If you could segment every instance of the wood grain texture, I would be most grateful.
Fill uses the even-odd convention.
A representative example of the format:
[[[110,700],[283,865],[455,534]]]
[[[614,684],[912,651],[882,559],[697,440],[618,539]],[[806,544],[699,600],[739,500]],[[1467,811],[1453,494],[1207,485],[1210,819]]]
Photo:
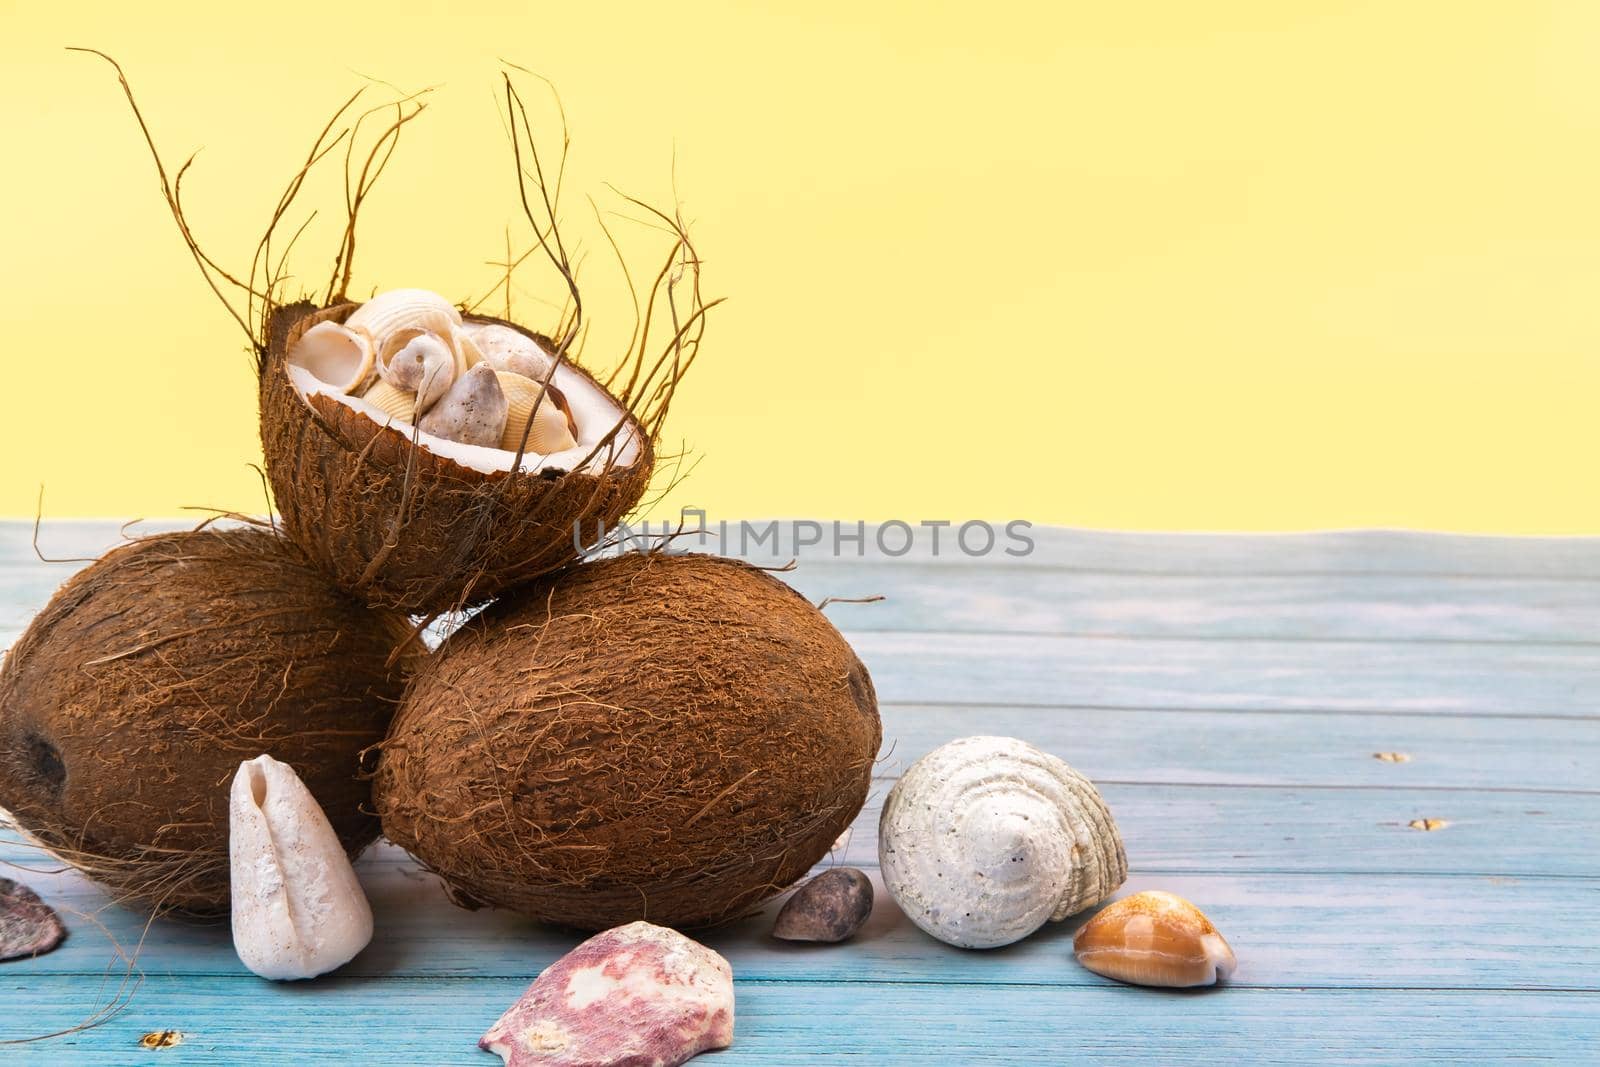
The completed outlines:
[[[785,578],[812,598],[884,593],[884,604],[829,606],[871,670],[884,702],[885,744],[871,798],[838,860],[876,872],[875,814],[898,772],[941,742],[970,733],[1013,733],[1062,756],[1099,782],[1127,840],[1132,875],[1125,892],[1160,887],[1194,898],[1233,942],[1241,967],[1229,988],[1177,995],[1114,985],[1071,961],[1072,919],[1008,949],[976,954],[939,945],[914,929],[884,892],[865,931],[841,947],[793,946],[767,937],[776,901],[755,916],[701,936],[731,960],[739,983],[737,1044],[706,1063],[1140,1063],[1227,1059],[1255,1062],[1591,1062],[1600,1034],[1600,848],[1600,540],[1445,537],[1388,532],[1277,536],[1133,535],[1035,529],[1036,551],[1026,559],[807,556]],[[139,952],[143,978],[126,1010],[104,1026],[44,1043],[0,1047],[7,1064],[170,1062],[495,1063],[472,1042],[536,973],[579,938],[501,913],[456,910],[408,856],[384,844],[357,866],[378,914],[376,942],[341,974],[309,984],[267,985],[242,971],[223,927],[141,922],[73,873],[13,872],[63,910],[73,936],[51,956],[0,965],[0,1041],[74,1025],[118,988],[110,938]],[[33,560],[30,524],[0,524],[0,644],[8,643],[74,566]],[[40,544],[52,555],[94,555],[115,540],[117,523],[46,524]],[[138,1038],[166,1027],[185,1031],[183,1045],[147,1053]],[[0,862],[39,863],[19,842],[0,840]],[[1447,822],[1433,833],[1407,825],[1424,817]],[[764,554],[781,563],[792,544]]]

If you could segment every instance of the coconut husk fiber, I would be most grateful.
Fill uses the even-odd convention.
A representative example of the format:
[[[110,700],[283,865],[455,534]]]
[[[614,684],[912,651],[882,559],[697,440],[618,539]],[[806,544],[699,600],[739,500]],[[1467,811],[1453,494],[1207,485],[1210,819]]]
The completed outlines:
[[[881,735],[874,691],[866,669],[823,614],[781,581],[747,564],[709,556],[634,552],[579,565],[498,601],[449,637],[417,676],[383,746],[373,793],[387,835],[440,875],[459,904],[501,906],[552,923],[597,930],[638,919],[690,929],[736,918],[798,879],[823,856],[864,804]]]
[[[320,804],[352,855],[377,837],[378,821],[365,811],[370,786],[360,778],[359,753],[382,738],[416,656],[401,652],[412,631],[404,617],[370,610],[334,589],[272,530],[243,526],[154,535],[119,547],[67,581],[9,651],[0,670],[0,806],[35,841],[106,885],[118,899],[149,908],[207,915],[225,912],[229,903],[229,784],[240,762],[264,753],[291,764]]]
[[[261,434],[268,476],[284,529],[320,569],[345,590],[375,606],[425,615],[477,605],[520,583],[573,562],[576,528],[592,541],[597,531],[610,528],[639,502],[648,485],[654,462],[653,443],[632,414],[625,414],[627,428],[638,436],[640,453],[628,467],[611,466],[597,472],[479,472],[415,445],[405,429],[386,426],[323,395],[301,396],[285,372],[285,351],[317,321],[343,321],[358,305],[342,303],[323,308],[303,302],[278,308],[271,316],[260,376]],[[555,350],[553,342],[523,329],[547,350]],[[473,315],[474,321],[491,321],[522,329],[502,320]]]

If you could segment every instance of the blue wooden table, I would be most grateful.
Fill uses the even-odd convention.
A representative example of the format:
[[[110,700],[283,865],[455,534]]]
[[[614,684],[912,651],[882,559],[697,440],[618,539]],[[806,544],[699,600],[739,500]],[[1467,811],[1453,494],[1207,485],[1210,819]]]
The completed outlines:
[[[1012,733],[1060,755],[1099,783],[1124,832],[1132,873],[1126,891],[1165,888],[1198,902],[1230,940],[1240,960],[1234,981],[1210,992],[1176,993],[1119,986],[1080,969],[1071,957],[1072,920],[1004,950],[966,953],[922,936],[883,893],[866,930],[846,945],[802,948],[769,939],[772,912],[701,936],[731,961],[738,983],[736,1044],[697,1063],[812,1064],[826,1057],[863,1063],[1600,1062],[1600,540],[1489,539],[1376,532],[1278,536],[1138,535],[1038,530],[1031,557],[802,557],[787,579],[812,598],[882,594],[886,601],[827,608],[871,670],[882,701],[886,758],[842,858],[876,876],[875,827],[880,802],[900,769],[946,739],[974,733]],[[377,915],[374,944],[339,974],[311,983],[267,984],[244,972],[223,927],[141,922],[73,873],[13,872],[62,910],[73,933],[61,950],[34,960],[0,964],[0,1039],[58,1031],[110,1013],[103,1024],[45,1042],[0,1046],[4,1064],[214,1063],[495,1064],[474,1041],[537,973],[576,941],[505,914],[457,910],[402,851],[380,844],[357,865]],[[35,562],[25,525],[0,525],[0,644],[8,644],[73,567]],[[116,524],[47,524],[41,544],[51,556],[95,554],[115,540]],[[182,1044],[146,1051],[145,1034],[176,1030]],[[39,866],[16,842],[0,842],[0,859]]]

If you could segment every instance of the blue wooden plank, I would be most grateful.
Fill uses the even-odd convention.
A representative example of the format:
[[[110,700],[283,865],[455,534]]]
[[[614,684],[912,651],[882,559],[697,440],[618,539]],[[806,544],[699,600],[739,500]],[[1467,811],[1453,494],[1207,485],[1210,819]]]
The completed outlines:
[[[1193,899],[1211,917],[1239,954],[1238,983],[1265,988],[1539,988],[1600,991],[1600,931],[1591,920],[1596,884],[1586,880],[1471,877],[1147,873],[1136,868],[1123,892],[1162,888]],[[1071,961],[1071,939],[1079,920],[1056,924],[1003,951],[969,952],[935,942],[905,919],[870,868],[879,895],[863,933],[842,947],[794,946],[768,937],[777,900],[749,919],[695,935],[728,957],[739,974],[754,979],[811,983],[978,982],[1094,986],[1106,984]],[[435,978],[530,975],[572,947],[581,936],[494,911],[468,912],[450,905],[435,879],[410,864],[364,860],[357,869],[373,903],[377,930],[373,944],[342,972],[350,976]],[[125,948],[140,944],[139,967],[160,974],[243,975],[226,926],[160,921],[146,931],[143,916],[112,906],[78,879],[31,877],[28,881],[63,911],[74,934],[63,947],[45,957],[3,965],[0,982],[50,974],[85,983],[102,975],[114,956],[111,940],[81,916],[93,915]]]
[[[872,673],[880,698],[892,702],[1051,705],[1212,710],[1312,710],[1462,714],[1600,716],[1600,649],[1557,646],[1354,645],[1335,643],[1149,641],[1003,635],[869,633],[852,635],[852,643]]]
[[[1027,571],[978,563],[964,567],[909,564],[892,568],[862,562],[807,564],[780,576],[813,600],[875,594],[886,598],[870,605],[835,601],[826,610],[835,623],[847,631],[1034,633],[1080,636],[1246,640],[1332,640],[1364,642],[1517,642],[1600,644],[1600,598],[1589,584],[1543,579],[1380,577],[1367,576],[1271,577],[1088,575],[1065,571]],[[0,566],[0,631],[19,631],[79,565]]]
[[[1152,1063],[1240,1062],[1265,1064],[1346,1063],[1442,1064],[1523,1062],[1589,1064],[1600,1029],[1600,999],[1588,994],[1394,991],[1271,991],[1240,987],[1188,994],[1119,987],[1074,989],[975,984],[871,986],[738,981],[735,1044],[694,1062],[714,1066],[802,1067],[836,1061],[877,1065],[1083,1063],[1145,1067]],[[476,1039],[523,988],[523,979],[479,978],[425,984],[401,980],[331,979],[312,985],[266,986],[252,981],[149,975],[132,1007],[99,1029],[47,1043],[6,1048],[7,1065],[231,1064],[331,1063],[361,1065],[425,1064],[482,1067],[500,1062],[475,1048]],[[91,1005],[57,982],[23,984],[29,1015],[0,1015],[0,1035],[23,1034],[74,1024]],[[140,1048],[144,1034],[170,1029],[184,1033],[183,1043],[154,1054]]]
[[[881,773],[893,773],[949,739],[982,730],[1007,732],[1063,757],[1095,781],[1229,785],[1323,786],[1410,789],[1435,788],[1600,791],[1600,725],[1588,720],[1367,714],[1113,710],[1099,708],[920,705],[882,704],[885,742]],[[1388,762],[1373,757],[1382,752],[1405,758],[1405,762]]]

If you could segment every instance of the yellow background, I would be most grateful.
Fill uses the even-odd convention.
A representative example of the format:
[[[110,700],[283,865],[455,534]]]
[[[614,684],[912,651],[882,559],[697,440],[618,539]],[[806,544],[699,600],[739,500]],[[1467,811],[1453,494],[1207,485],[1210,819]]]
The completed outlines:
[[[705,257],[708,290],[726,296],[667,430],[700,458],[692,476],[657,509],[704,505],[714,517],[1011,518],[1092,526],[1267,529],[1378,524],[1523,532],[1600,532],[1600,315],[1600,3],[1175,1],[1020,5],[896,3],[714,4],[2,4],[6,40],[0,78],[4,130],[0,514],[31,516],[43,482],[46,515],[170,515],[189,505],[261,510],[253,390],[240,336],[186,260],[111,69],[62,46],[93,45],[120,58],[169,160],[204,146],[186,189],[198,238],[226,264],[244,264],[281,187],[333,106],[370,76],[409,89],[440,85],[365,212],[356,289],[422,284],[460,299],[490,287],[514,210],[507,145],[496,115],[497,56],[536,68],[559,85],[574,135],[568,191],[603,346],[620,294],[582,193],[606,200],[604,181],[665,204],[676,190]],[[314,229],[296,266],[319,285],[332,251],[329,233]],[[530,273],[518,305],[537,321],[551,278]],[[339,208],[331,181],[314,189],[325,219]],[[632,248],[653,235],[619,220]]]

